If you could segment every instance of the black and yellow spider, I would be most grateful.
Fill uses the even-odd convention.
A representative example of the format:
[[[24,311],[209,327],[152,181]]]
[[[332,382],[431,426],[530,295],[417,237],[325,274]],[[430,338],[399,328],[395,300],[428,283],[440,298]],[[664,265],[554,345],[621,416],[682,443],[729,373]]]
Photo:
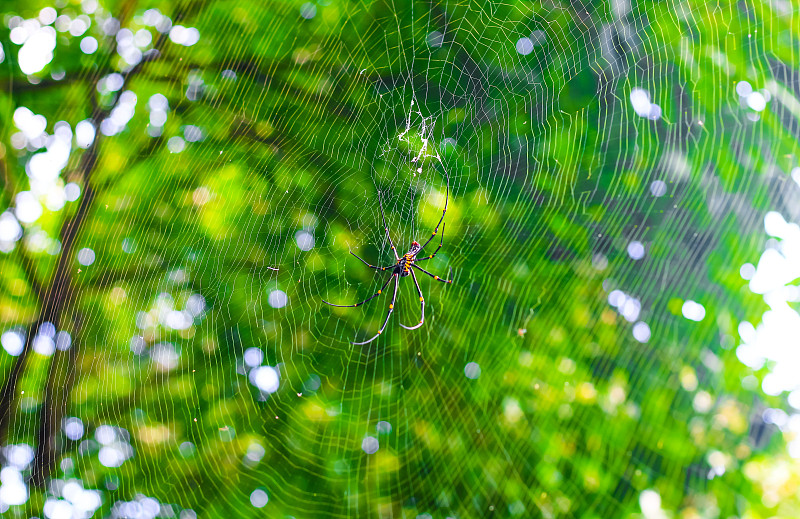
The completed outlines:
[[[349,305],[338,305],[322,300],[326,304],[336,307],[357,307],[379,296],[392,280],[395,281],[393,294],[388,313],[383,324],[376,335],[364,342],[351,342],[355,345],[368,344],[381,335],[393,313],[399,286],[399,278],[411,276],[418,292],[421,305],[421,317],[419,323],[413,326],[407,326],[400,324],[403,328],[411,330],[421,327],[424,322],[424,308],[425,304],[423,294],[413,269],[418,270],[438,281],[445,283],[452,283],[452,279],[443,279],[418,266],[418,262],[432,259],[443,246],[444,227],[443,222],[446,213],[449,196],[449,177],[447,177],[447,187],[445,203],[442,215],[429,239],[422,246],[416,241],[412,241],[410,248],[402,257],[398,257],[396,248],[391,238],[383,209],[380,190],[378,194],[378,201],[387,237],[396,259],[396,263],[388,266],[375,266],[368,263],[363,259],[351,251],[350,253],[371,269],[383,271],[391,270],[392,274],[378,291],[370,297],[358,303]],[[424,249],[437,234],[441,225],[442,229],[439,246],[433,253],[421,259],[417,259],[417,255]]]

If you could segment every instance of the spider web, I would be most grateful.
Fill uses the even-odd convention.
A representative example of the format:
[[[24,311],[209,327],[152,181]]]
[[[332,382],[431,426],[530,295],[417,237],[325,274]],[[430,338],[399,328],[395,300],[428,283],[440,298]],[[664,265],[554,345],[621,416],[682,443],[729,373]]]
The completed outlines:
[[[53,342],[51,354],[34,353],[19,388],[28,394],[14,412],[4,463],[27,477],[26,446],[33,445],[51,366],[76,386],[52,407],[60,410],[59,457],[48,488],[23,505],[52,519],[57,501],[77,514],[74,483],[99,492],[107,516],[366,517],[661,517],[739,516],[762,500],[743,467],[762,452],[782,456],[775,433],[795,434],[782,395],[756,393],[763,363],[739,363],[740,321],[758,322],[762,302],[745,291],[740,267],[762,253],[762,217],[771,209],[797,221],[798,189],[786,181],[796,164],[797,108],[793,36],[785,33],[794,5],[626,3],[288,3],[263,7],[243,2],[184,7],[172,16],[201,34],[197,45],[185,45],[188,33],[146,29],[171,36],[161,53],[117,93],[101,91],[112,75],[84,76],[113,110],[134,94],[135,116],[104,136],[95,178],[99,197],[78,241],[79,298],[57,326],[36,331]],[[410,278],[402,278],[394,313],[380,339],[363,346],[350,344],[374,336],[387,314],[390,293],[357,308],[330,308],[320,300],[350,304],[373,295],[388,278],[352,257],[351,250],[373,265],[394,264],[377,201],[382,197],[392,239],[401,255],[413,240],[425,243],[439,220],[449,190],[443,249],[423,267],[444,278],[452,268],[451,286],[418,275],[426,303],[425,326],[410,332],[398,326],[419,321],[419,300]],[[47,109],[74,126],[86,109],[19,99],[37,113]],[[149,5],[140,4],[128,22],[133,30],[145,26]],[[55,348],[61,331],[71,332],[72,347]],[[96,62],[124,70],[113,53]],[[24,226],[28,245],[37,228]],[[41,226],[57,237],[53,222]]]

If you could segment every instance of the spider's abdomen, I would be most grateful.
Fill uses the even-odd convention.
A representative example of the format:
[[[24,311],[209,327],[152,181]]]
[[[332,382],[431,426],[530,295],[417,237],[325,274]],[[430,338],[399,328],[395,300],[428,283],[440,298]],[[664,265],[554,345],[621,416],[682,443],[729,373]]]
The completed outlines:
[[[398,266],[399,272],[400,277],[405,277],[410,275],[410,270],[411,266],[414,262],[415,258],[413,254],[407,253],[402,256],[398,262]]]

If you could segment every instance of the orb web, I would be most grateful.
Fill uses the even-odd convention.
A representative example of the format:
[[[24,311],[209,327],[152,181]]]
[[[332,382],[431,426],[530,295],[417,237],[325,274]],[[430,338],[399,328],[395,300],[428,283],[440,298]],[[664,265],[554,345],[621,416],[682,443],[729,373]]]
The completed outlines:
[[[0,506],[24,506],[30,489],[16,476],[30,469],[40,410],[54,409],[60,441],[47,517],[83,509],[118,517],[167,511],[184,519],[213,514],[340,517],[622,516],[666,517],[666,510],[736,513],[734,494],[752,492],[747,482],[723,477],[765,448],[781,417],[752,403],[749,363],[736,357],[742,321],[758,319],[758,301],[741,294],[743,264],[758,261],[764,213],[774,209],[796,222],[798,190],[785,182],[796,161],[796,102],[791,55],[777,51],[789,4],[757,10],[749,4],[637,3],[288,3],[256,9],[243,1],[205,6],[172,19],[142,4],[128,27],[109,17],[91,26],[115,37],[119,63],[97,54],[118,72],[85,74],[109,112],[96,126],[81,107],[33,106],[14,115],[19,156],[41,136],[41,110],[73,125],[75,156],[100,139],[91,214],[72,248],[75,294],[57,323],[38,322],[23,387],[3,456],[14,469],[0,488]],[[443,248],[423,266],[452,285],[418,275],[426,303],[425,326],[409,332],[398,325],[418,322],[419,300],[410,278],[402,278],[394,313],[380,339],[363,346],[350,343],[374,336],[387,314],[388,293],[358,308],[330,308],[321,302],[355,303],[377,292],[389,274],[367,268],[350,251],[374,265],[394,265],[379,206],[380,197],[398,254],[431,236],[448,200]],[[52,230],[32,228],[45,212],[34,194],[16,193],[15,212],[0,215],[0,245],[6,254],[23,245],[37,256],[60,254]],[[59,171],[64,200],[49,200],[51,213],[88,195],[84,180]],[[17,321],[1,337],[9,359],[22,353],[28,331]],[[68,22],[83,54],[93,57],[102,41]],[[24,62],[21,73],[37,74],[57,50]],[[140,60],[156,44],[164,45],[152,62]],[[47,171],[29,157],[30,177]],[[49,30],[37,36],[50,49]]]

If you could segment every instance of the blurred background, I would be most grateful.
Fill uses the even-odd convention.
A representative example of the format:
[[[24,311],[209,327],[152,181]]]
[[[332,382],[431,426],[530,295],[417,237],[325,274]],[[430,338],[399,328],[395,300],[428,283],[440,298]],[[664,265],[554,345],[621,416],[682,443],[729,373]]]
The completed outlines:
[[[800,156],[800,18],[796,1],[510,1],[506,2],[312,1],[4,0],[0,21],[0,514],[14,518],[374,517],[379,518],[559,517],[663,519],[800,518]],[[348,253],[383,266],[395,263],[380,217],[379,192],[393,241],[401,252],[431,236],[447,202],[442,249],[422,266],[452,285],[416,273],[426,303],[424,326],[410,332],[399,325],[419,322],[419,295],[411,277],[401,278],[394,312],[380,338],[362,346],[383,324],[393,284],[378,298],[358,308],[332,308],[366,299],[390,279]],[[441,232],[423,252],[433,254]]]

